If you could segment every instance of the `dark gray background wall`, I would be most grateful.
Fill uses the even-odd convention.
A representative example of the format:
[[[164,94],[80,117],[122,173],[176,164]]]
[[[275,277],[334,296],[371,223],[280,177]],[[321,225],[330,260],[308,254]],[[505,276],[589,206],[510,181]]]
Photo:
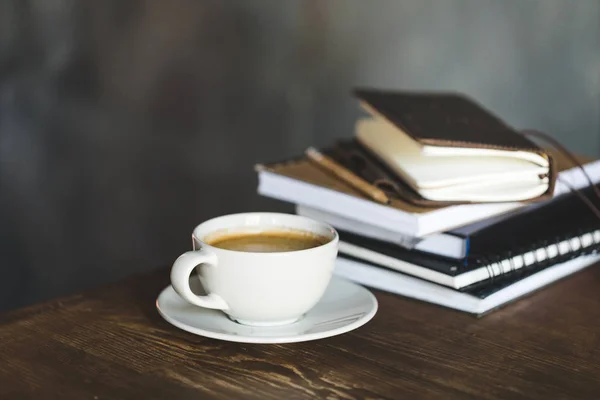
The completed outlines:
[[[353,85],[415,89],[458,90],[475,97],[516,127],[534,127],[552,134],[574,151],[600,157],[600,1],[594,0],[445,0],[234,1],[226,2],[185,0],[0,0],[0,271],[0,308],[11,308],[107,282],[138,272],[169,265],[178,254],[190,248],[190,229],[204,219],[221,214],[252,210],[293,210],[290,206],[257,197],[253,163],[295,155],[309,145],[324,145],[334,138],[350,136],[358,110],[349,93]]]

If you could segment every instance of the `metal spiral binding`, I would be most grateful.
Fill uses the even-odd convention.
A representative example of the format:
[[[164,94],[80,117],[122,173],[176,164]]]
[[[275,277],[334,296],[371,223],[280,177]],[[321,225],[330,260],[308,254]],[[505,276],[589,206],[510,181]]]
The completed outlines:
[[[492,283],[495,277],[495,273],[494,273],[490,263],[489,262],[489,257],[487,256],[482,255],[478,257],[477,256],[477,261],[478,265],[485,267],[488,274],[488,278]]]
[[[499,276],[512,276],[524,274],[531,269],[540,270],[552,265],[567,261],[586,254],[590,254],[600,252],[600,242],[594,235],[595,230],[589,231],[585,231],[579,229],[569,235],[561,235],[557,236],[551,240],[544,240],[527,247],[519,247],[501,254],[493,255],[480,255],[475,258],[476,266],[486,268],[490,282],[494,282],[495,278]],[[589,246],[584,246],[583,236],[587,234],[592,234],[592,242]],[[526,261],[526,256],[530,251],[533,255],[533,263],[527,265]],[[560,243],[566,241],[569,251],[562,253]],[[556,245],[556,255],[551,257],[551,247]],[[518,269],[515,263],[515,259],[520,259],[521,265]],[[496,273],[493,264],[498,264],[499,273]],[[505,261],[508,261],[508,270],[505,269]],[[573,241],[579,245],[576,250]],[[545,257],[539,255],[540,250]]]
[[[568,239],[567,242],[570,250],[568,259],[570,260],[575,258],[575,254],[577,251],[574,247],[571,241],[577,239],[579,243],[579,246],[580,250],[583,246],[583,244],[581,239],[579,236],[575,236],[573,237]]]
[[[489,268],[494,276],[494,278],[499,275],[501,276],[504,275],[503,270],[500,270],[500,266],[499,269],[499,273],[497,274],[495,273],[493,264],[497,264],[498,266],[502,265],[500,263],[502,259],[499,255],[494,255],[492,256],[488,256],[488,262]]]
[[[548,240],[544,240],[543,242],[542,240],[542,248],[544,249],[545,255],[546,256],[544,260],[538,261],[536,262],[541,265],[539,266],[543,268],[544,268],[550,265],[551,263],[552,257],[550,257],[550,246],[555,245],[557,246],[557,253],[558,251],[558,246],[555,244],[549,243],[549,241]]]
[[[519,271],[522,275],[523,271],[529,266],[526,264],[526,260],[525,256],[530,250],[531,252],[530,247],[522,247],[518,253],[518,255],[521,261],[521,266],[517,271],[517,275],[519,275]],[[537,245],[535,246],[532,245],[531,247],[537,247]]]
[[[509,250],[507,253],[507,255],[509,262],[509,268],[510,266],[509,273],[517,270],[514,261],[513,251]]]
[[[557,252],[556,261],[561,262],[569,260],[573,253],[573,250],[570,244],[569,240],[571,235],[567,236],[568,235],[565,235],[561,236],[557,236],[555,239],[554,243],[557,248]],[[569,251],[565,254],[561,253],[560,248],[560,243],[564,241],[566,241],[570,251]]]

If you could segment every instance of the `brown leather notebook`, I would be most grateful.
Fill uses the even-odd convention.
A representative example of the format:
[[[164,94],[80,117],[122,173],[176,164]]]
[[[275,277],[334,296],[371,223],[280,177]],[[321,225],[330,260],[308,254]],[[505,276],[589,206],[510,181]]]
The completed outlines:
[[[477,202],[467,200],[441,201],[426,199],[421,196],[416,190],[399,176],[394,173],[390,168],[356,140],[339,140],[332,146],[322,151],[327,155],[350,171],[370,184],[384,191],[389,198],[394,198],[401,199],[406,202],[421,207],[441,207],[453,205],[468,204],[476,203]],[[555,169],[556,158],[551,156],[552,168]],[[552,195],[548,192],[548,196]]]
[[[389,171],[412,189],[414,202],[423,205],[431,205],[489,202],[534,201],[551,196],[555,186],[556,172],[552,156],[522,134],[478,103],[464,95],[457,93],[388,91],[371,89],[355,89],[354,94],[371,117],[358,119],[355,132],[357,142],[386,166]]]

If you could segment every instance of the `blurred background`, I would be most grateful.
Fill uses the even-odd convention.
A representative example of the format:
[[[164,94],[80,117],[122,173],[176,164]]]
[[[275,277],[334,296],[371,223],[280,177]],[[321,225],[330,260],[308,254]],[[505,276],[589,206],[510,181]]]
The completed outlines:
[[[295,155],[310,145],[323,146],[335,138],[350,137],[359,109],[349,93],[354,85],[421,90],[457,90],[474,97],[515,127],[543,129],[577,153],[600,157],[600,2],[596,0],[354,0],[256,1],[140,0],[0,0],[0,309],[9,309],[110,282],[138,272],[169,266],[179,254],[191,248],[191,229],[202,220],[225,213],[262,210],[292,211],[293,207],[257,196],[253,164]]]

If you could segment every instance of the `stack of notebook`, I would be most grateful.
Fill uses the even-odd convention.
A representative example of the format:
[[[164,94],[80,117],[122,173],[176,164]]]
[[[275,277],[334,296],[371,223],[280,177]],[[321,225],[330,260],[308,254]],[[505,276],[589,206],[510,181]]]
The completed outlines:
[[[600,207],[598,191],[590,185],[588,178],[595,184],[600,181],[600,161],[578,158],[588,176],[559,152],[544,150],[469,98],[455,94],[389,92],[359,89],[354,93],[369,115],[357,121],[354,138],[342,140],[316,152],[325,162],[303,154],[292,160],[258,165],[259,194],[296,204],[297,214],[328,222],[341,234],[336,274],[370,287],[479,315],[484,314],[593,264],[600,259],[600,219],[593,210]]]

